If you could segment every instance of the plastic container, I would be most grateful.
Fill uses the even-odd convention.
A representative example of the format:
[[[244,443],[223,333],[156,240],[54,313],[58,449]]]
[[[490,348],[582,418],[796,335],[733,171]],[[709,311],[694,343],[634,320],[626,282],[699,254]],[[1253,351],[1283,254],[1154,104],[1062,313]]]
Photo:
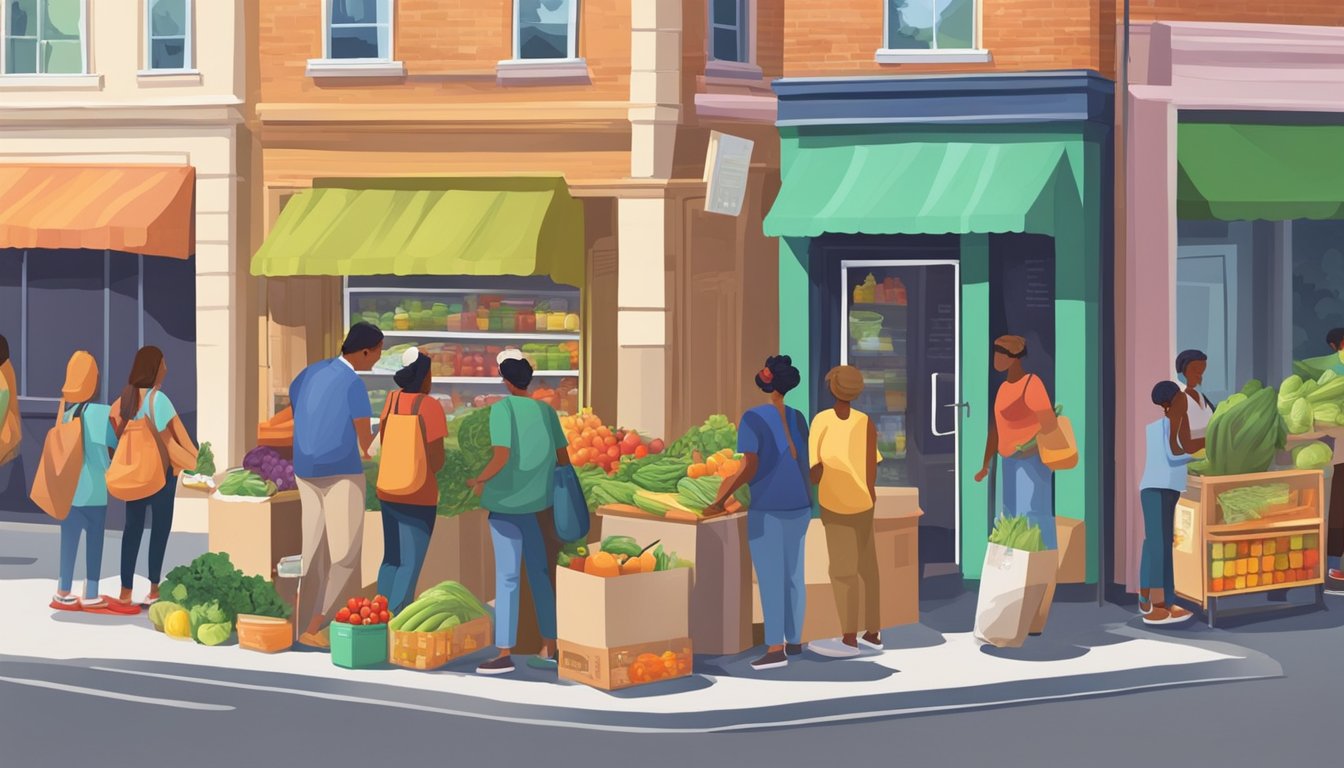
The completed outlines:
[[[536,331],[536,315],[530,311],[524,311],[517,314],[516,320],[518,332],[532,332]]]
[[[858,341],[879,336],[884,318],[879,313],[863,310],[852,310],[849,314],[849,324],[851,337]]]
[[[334,621],[330,626],[330,655],[334,665],[349,669],[360,669],[373,667],[388,662],[388,628],[386,624],[359,626]]]
[[[291,621],[278,618],[244,614],[239,614],[236,623],[239,644],[241,648],[264,653],[274,653],[289,650],[293,645],[294,628]]]
[[[566,312],[561,311],[553,311],[548,314],[547,327],[547,331],[565,331]]]

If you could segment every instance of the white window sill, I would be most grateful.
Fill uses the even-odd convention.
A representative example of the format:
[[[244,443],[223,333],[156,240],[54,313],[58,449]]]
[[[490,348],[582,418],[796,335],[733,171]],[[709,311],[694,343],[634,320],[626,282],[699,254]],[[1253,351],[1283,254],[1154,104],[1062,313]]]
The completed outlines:
[[[705,73],[706,78],[733,80],[758,81],[763,79],[763,70],[758,66],[751,63],[725,61],[709,59],[706,64]]]
[[[306,76],[312,78],[391,78],[404,77],[406,73],[404,63],[397,61],[343,59],[311,59],[307,61]]]
[[[496,73],[498,85],[552,85],[591,84],[591,78],[586,61],[584,58],[568,59],[505,60],[497,62]]]
[[[172,70],[168,69],[160,69],[158,70],[142,70],[137,72],[137,80],[141,85],[149,86],[200,85],[203,81],[203,77],[200,71],[193,69]]]
[[[875,61],[880,64],[953,64],[988,63],[993,60],[989,51],[984,49],[935,50],[878,49],[875,54]]]
[[[103,90],[103,76],[98,74],[68,75],[14,74],[0,75],[0,90],[31,90],[40,91],[49,90],[53,91],[68,90]]]

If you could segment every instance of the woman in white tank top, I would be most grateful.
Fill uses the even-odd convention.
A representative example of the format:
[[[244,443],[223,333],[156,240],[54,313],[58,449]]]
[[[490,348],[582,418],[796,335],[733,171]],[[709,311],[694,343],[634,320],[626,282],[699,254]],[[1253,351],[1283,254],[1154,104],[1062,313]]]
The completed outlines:
[[[1192,438],[1204,438],[1215,405],[1199,390],[1207,365],[1207,355],[1200,350],[1185,350],[1178,355],[1175,362],[1176,371],[1185,384],[1184,393],[1189,399],[1187,418]]]

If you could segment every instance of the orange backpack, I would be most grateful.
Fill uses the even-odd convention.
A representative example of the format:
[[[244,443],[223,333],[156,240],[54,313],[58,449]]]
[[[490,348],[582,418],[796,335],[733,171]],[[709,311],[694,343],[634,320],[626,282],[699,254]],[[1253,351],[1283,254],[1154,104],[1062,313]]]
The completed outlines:
[[[61,399],[58,409],[56,425],[48,432],[34,477],[30,497],[35,504],[51,517],[57,520],[63,520],[68,516],[79,481],[84,459],[82,418],[88,404],[80,404],[69,421],[63,421],[65,413],[65,400]]]
[[[420,490],[429,479],[428,460],[420,411],[425,395],[417,395],[411,414],[398,414],[398,409],[401,393],[396,392],[380,424],[381,456],[376,488],[379,493],[391,496],[406,496]]]
[[[126,425],[120,438],[106,475],[108,492],[112,496],[123,501],[132,501],[148,498],[164,488],[169,468],[169,458],[154,416],[154,401],[159,389],[155,388],[148,393],[148,415],[136,418]]]

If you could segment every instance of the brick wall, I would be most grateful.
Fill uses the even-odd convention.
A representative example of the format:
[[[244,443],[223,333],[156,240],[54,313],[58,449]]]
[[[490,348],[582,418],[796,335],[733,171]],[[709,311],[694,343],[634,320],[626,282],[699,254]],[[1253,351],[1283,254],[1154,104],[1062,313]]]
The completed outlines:
[[[883,0],[781,0],[784,8],[783,29],[783,74],[787,77],[816,76],[854,76],[1074,69],[1093,69],[1113,77],[1115,68],[1115,4],[1101,0],[981,0],[982,46],[990,52],[992,61],[980,64],[877,64],[873,54],[883,46]],[[1184,0],[1166,0],[1173,5]]]
[[[1316,26],[1344,26],[1344,3],[1339,0],[1288,0],[1284,2],[1260,2],[1256,0],[1131,0],[1131,21],[1182,21],[1281,24]]]

